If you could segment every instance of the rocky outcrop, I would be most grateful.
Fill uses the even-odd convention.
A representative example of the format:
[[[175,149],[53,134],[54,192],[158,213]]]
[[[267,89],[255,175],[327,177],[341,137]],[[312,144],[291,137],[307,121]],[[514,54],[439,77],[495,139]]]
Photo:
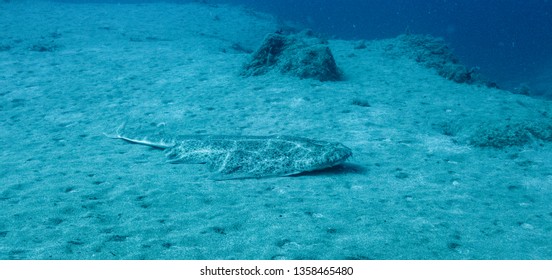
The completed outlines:
[[[342,79],[341,71],[338,68],[328,44],[323,40],[314,36],[311,32],[307,32],[297,33],[299,34],[286,35],[278,33],[271,33],[266,36],[261,46],[253,53],[250,61],[245,64],[241,73],[244,76],[253,76],[262,75],[274,71],[295,76],[304,79],[308,78],[323,81],[337,81]]]
[[[440,76],[458,83],[474,84],[483,85],[490,87],[497,87],[496,83],[489,81],[478,72],[478,67],[469,68],[461,64],[459,60],[445,42],[442,38],[436,38],[429,35],[401,35],[397,37],[393,44],[388,45],[386,50],[388,54],[406,56],[429,68],[435,69]]]

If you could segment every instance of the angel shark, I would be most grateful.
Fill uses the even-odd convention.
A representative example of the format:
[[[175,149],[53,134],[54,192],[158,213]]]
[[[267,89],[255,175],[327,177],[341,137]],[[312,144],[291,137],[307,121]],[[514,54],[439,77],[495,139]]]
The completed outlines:
[[[134,138],[126,135],[122,132],[124,124],[119,127],[114,135],[105,135],[111,138],[124,140],[131,143],[144,145],[163,150],[170,163],[198,164],[207,164],[212,174],[211,179],[220,180],[282,176],[287,176],[331,167],[344,163],[352,154],[351,150],[340,143],[314,140],[306,138],[287,136],[244,136],[210,135],[168,136],[163,134],[138,137]]]

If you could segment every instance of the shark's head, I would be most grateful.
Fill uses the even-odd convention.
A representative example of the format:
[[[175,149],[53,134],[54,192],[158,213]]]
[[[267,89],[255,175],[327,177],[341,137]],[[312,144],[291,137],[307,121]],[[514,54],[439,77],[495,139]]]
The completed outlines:
[[[326,143],[323,149],[324,152],[322,157],[319,159],[321,160],[320,165],[322,166],[327,165],[327,167],[332,167],[344,163],[352,154],[351,149],[347,147],[340,143]]]
[[[344,163],[352,154],[351,149],[347,147],[340,143],[335,142],[313,141],[311,140],[308,147],[304,147],[309,151],[305,156],[307,157],[298,159],[298,165],[303,165],[302,168],[297,168],[305,171],[310,171],[323,169],[328,168]]]

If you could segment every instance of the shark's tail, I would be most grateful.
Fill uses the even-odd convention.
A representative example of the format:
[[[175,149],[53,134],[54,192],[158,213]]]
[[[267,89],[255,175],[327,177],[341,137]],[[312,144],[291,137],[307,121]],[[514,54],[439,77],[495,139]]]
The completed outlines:
[[[114,139],[120,139],[131,143],[144,145],[159,149],[166,149],[174,147],[176,143],[176,141],[161,137],[153,137],[133,138],[125,136],[122,132],[126,125],[126,122],[122,123],[117,129],[114,134],[103,133],[105,136]]]
[[[116,132],[115,130],[115,134],[111,134],[103,133],[106,137],[114,139],[123,139],[121,132],[125,127],[127,122],[125,120],[119,127],[118,125]]]

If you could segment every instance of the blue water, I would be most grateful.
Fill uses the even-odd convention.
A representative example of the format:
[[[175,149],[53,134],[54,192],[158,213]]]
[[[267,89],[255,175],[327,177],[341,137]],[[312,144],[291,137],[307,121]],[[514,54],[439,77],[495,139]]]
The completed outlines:
[[[482,72],[506,88],[515,86],[523,82],[530,82],[531,77],[552,67],[552,1],[544,0],[493,0],[489,1],[467,0],[424,0],[420,1],[400,0],[343,0],[339,1],[329,0],[315,0],[307,1],[285,0],[274,1],[268,0],[220,0],[224,2],[245,4],[257,9],[275,14],[282,18],[299,22],[315,30],[343,39],[368,39],[393,37],[406,31],[443,37],[453,48],[464,64],[480,67]]]

